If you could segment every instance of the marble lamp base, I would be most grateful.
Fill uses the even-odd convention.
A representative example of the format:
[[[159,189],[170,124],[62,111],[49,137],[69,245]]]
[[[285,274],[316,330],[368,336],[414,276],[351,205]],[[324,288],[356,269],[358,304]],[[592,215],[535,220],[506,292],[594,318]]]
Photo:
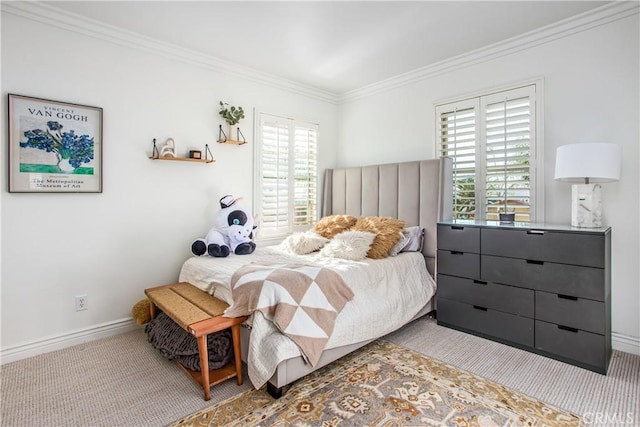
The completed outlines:
[[[572,187],[572,204],[571,225],[575,227],[588,228],[597,228],[602,227],[602,186],[599,184],[574,184]]]

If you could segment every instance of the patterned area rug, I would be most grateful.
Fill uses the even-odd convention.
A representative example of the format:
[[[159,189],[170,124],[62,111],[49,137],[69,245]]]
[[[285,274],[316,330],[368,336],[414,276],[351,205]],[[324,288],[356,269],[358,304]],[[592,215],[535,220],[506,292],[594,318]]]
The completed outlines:
[[[217,404],[177,422],[172,427],[257,426],[483,426],[580,426],[580,417],[531,398],[500,385],[389,342],[378,340],[298,381],[277,401],[264,390],[251,390]]]

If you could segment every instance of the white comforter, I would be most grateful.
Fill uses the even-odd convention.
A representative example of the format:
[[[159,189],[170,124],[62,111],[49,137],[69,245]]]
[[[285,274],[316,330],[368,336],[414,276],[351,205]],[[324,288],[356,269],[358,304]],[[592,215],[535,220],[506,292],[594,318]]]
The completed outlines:
[[[355,294],[353,300],[347,303],[337,319],[333,333],[327,344],[328,349],[380,337],[404,325],[423,308],[435,293],[435,283],[427,271],[423,255],[417,252],[402,253],[398,256],[377,260],[367,259],[360,261],[351,261],[334,258],[321,257],[318,253],[303,256],[290,254],[277,246],[257,248],[253,254],[238,256],[233,254],[226,258],[192,257],[184,263],[179,278],[180,282],[188,282],[231,305],[230,279],[236,269],[250,262],[273,263],[306,263],[330,268],[338,272]],[[249,378],[258,389],[270,379],[280,362],[300,355],[300,351],[294,342],[279,332],[275,325],[257,313],[253,319],[247,362]]]

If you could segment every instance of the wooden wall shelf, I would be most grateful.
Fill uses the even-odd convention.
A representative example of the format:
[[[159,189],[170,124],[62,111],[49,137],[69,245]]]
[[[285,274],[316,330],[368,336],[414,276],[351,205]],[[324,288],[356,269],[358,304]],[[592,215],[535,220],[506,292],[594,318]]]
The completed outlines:
[[[233,144],[238,145],[242,145],[247,143],[247,141],[242,141],[227,139],[222,139],[224,140],[219,140],[216,142],[220,143]]]
[[[211,163],[216,161],[213,159],[199,159],[183,157],[170,157],[166,156],[162,157],[158,156],[151,156],[150,159],[155,160],[164,160],[181,161],[196,162],[207,163]]]
[[[222,129],[222,125],[219,125],[219,135],[217,141],[219,143],[223,143],[239,145],[243,145],[247,143],[247,142],[239,128],[237,128],[237,136],[238,138],[242,137],[242,140],[236,139],[236,140],[228,138],[226,134]]]
[[[153,142],[153,147],[152,156],[149,157],[149,159],[156,160],[184,161],[190,162],[209,163],[215,162],[215,161],[209,148],[208,144],[205,143],[204,158],[179,157],[165,156],[161,156],[156,145],[156,140],[154,137]]]

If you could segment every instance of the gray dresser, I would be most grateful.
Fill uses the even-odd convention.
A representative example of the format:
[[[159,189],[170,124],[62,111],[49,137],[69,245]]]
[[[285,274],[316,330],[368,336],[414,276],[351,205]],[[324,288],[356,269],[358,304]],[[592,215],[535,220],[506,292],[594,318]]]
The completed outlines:
[[[611,354],[610,270],[610,228],[585,229],[524,223],[506,224],[489,221],[457,221],[438,223],[437,292],[437,316],[438,324],[484,337],[601,373],[606,374]]]

